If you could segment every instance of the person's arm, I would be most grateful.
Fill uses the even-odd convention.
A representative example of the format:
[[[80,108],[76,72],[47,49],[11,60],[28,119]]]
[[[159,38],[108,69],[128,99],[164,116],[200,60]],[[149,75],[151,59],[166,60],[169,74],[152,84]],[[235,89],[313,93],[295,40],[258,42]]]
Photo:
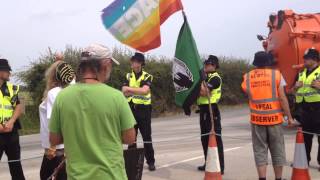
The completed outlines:
[[[60,113],[59,100],[59,96],[58,96],[55,101],[53,107],[51,114],[49,128],[50,133],[49,135],[49,139],[51,146],[55,146],[63,143],[63,137],[61,131],[61,124]]]
[[[5,131],[5,129],[3,124],[0,124],[0,133],[6,132]]]
[[[299,80],[299,75],[298,73],[295,79],[295,83],[294,86],[290,89],[290,93],[295,94],[299,88],[301,88],[303,86],[303,82],[297,80]]]
[[[52,147],[54,147],[60,144],[63,144],[63,138],[61,134],[60,133],[56,133],[50,132],[49,139],[51,146]]]
[[[314,80],[311,85],[312,87],[318,90],[320,90],[320,80]]]
[[[201,85],[200,92],[200,96],[205,97],[207,97],[208,92],[208,88],[206,88],[205,82],[202,82]]]
[[[125,94],[127,93],[133,95],[131,94],[140,95],[147,95],[150,91],[150,89],[152,82],[153,77],[151,75],[149,76],[141,82],[141,87],[137,88],[126,86],[123,87],[122,90]]]
[[[46,111],[47,117],[46,117],[47,122],[51,122],[50,121],[51,115],[52,114],[52,110],[54,103],[54,102],[59,91],[51,91],[51,89],[48,93],[46,103]],[[56,155],[56,146],[57,144],[50,143],[50,147],[46,156],[47,156],[48,159],[53,159]],[[57,141],[63,141],[62,138],[63,137],[55,137],[61,135],[59,134],[53,134],[52,136],[54,141],[57,143],[59,142]],[[47,131],[49,132],[49,128],[48,126],[46,127],[42,127]],[[50,137],[49,140],[50,142]],[[46,123],[48,124],[50,123]]]
[[[129,128],[131,129],[123,130],[122,133],[122,143],[125,144],[133,144],[135,142],[136,134],[135,129],[133,128]]]
[[[9,121],[4,124],[4,131],[7,132],[11,132],[13,130],[14,124],[17,120],[22,114],[23,113],[23,109],[22,104],[21,105],[19,99],[16,106],[15,106],[13,114]]]
[[[293,120],[289,106],[289,104],[285,93],[284,86],[279,86],[279,97],[280,103],[285,115],[288,117],[288,124],[289,126],[293,124],[294,121]]]
[[[248,97],[247,90],[247,74],[244,74],[242,80],[241,87],[242,91],[246,97],[247,95]]]
[[[118,105],[121,131],[121,139],[123,144],[133,144],[135,141],[136,137],[136,133],[134,127],[134,126],[136,123],[136,122],[133,115],[128,103],[127,102],[127,101],[123,95],[122,94],[120,98],[119,96],[119,101],[116,102],[120,103]]]
[[[221,79],[218,77],[216,76],[212,78],[207,83],[208,88],[207,89],[205,84],[204,83],[206,82],[202,82],[200,92],[200,96],[204,96],[207,97],[208,92],[208,90],[210,94],[212,90],[215,89],[219,88],[221,83]]]
[[[126,78],[122,86],[122,89],[121,90],[126,97],[133,95],[130,93],[129,92],[127,89],[129,88],[129,81],[130,77],[127,76],[130,76],[129,72],[126,76]]]
[[[147,95],[150,91],[150,87],[147,85],[143,85],[143,87],[138,88],[128,87],[124,86],[124,91],[126,91],[131,94],[142,95]]]

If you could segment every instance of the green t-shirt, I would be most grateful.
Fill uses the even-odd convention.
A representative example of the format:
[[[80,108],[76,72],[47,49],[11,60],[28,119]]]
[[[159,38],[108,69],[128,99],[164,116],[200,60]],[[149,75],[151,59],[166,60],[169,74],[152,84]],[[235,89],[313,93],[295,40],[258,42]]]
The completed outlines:
[[[81,84],[83,83],[69,86],[60,92],[55,101],[51,116],[50,127],[50,132],[55,133],[60,133],[63,137],[67,162],[67,168],[68,180],[103,180],[110,179],[125,180],[127,179],[124,162],[121,132],[128,129],[133,128],[136,122],[125,97],[121,92],[104,84]]]

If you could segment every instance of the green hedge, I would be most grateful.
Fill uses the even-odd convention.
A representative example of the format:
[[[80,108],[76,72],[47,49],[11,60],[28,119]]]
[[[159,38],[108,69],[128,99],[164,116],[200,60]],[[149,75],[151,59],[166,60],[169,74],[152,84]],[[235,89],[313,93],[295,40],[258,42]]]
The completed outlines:
[[[148,56],[145,70],[154,76],[152,88],[153,114],[155,116],[168,112],[174,112],[181,111],[181,109],[177,107],[174,102],[174,93],[175,95],[171,73],[172,62],[170,58],[164,57],[160,57]],[[16,74],[17,78],[25,85],[25,89],[31,97],[32,101],[26,109],[26,113],[23,124],[27,126],[33,122],[38,127],[39,118],[38,115],[38,105],[40,104],[45,84],[44,75],[46,70],[53,61],[52,54],[49,48],[49,51],[30,64],[25,70]],[[240,84],[242,80],[242,75],[249,70],[250,66],[246,60],[236,58],[220,57],[221,61],[219,72],[223,79],[223,94],[221,104],[230,105],[240,104],[245,102],[245,98],[240,88]],[[133,52],[116,48],[113,51],[113,56],[122,63],[118,66],[114,66],[111,78],[108,84],[113,87],[119,89],[121,88],[122,84],[125,80],[125,74],[130,71],[129,60],[133,53]],[[81,50],[68,46],[64,52],[65,61],[70,63],[76,69],[78,64]]]

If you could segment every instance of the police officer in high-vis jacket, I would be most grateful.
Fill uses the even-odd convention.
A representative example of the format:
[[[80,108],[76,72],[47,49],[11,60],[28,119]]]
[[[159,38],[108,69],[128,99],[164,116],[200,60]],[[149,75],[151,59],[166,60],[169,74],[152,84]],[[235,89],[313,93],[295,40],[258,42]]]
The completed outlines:
[[[296,93],[296,102],[301,109],[301,123],[303,130],[308,132],[320,134],[320,74],[320,70],[319,61],[320,63],[319,51],[313,48],[309,48],[305,53],[304,58],[305,69],[298,74],[297,80],[294,88]],[[305,133],[304,136],[305,143],[307,154],[307,159],[309,163],[311,159],[310,153],[311,151],[313,135]],[[318,135],[318,143],[319,141],[317,160],[320,166],[320,138]]]
[[[221,133],[221,119],[220,112],[218,107],[218,103],[221,97],[222,80],[220,76],[216,71],[219,67],[219,61],[217,57],[211,54],[208,59],[204,63],[204,71],[206,74],[206,81],[211,95],[210,100],[211,105],[212,103],[212,108],[214,116],[214,128],[215,133],[220,134],[216,136],[221,172],[224,175],[224,161],[223,144],[221,136],[219,136]],[[198,99],[197,98],[197,103],[199,107],[200,111],[200,122],[201,134],[207,134],[211,132],[212,125],[210,116],[209,107],[209,101],[207,95],[207,91],[204,85],[201,86],[200,95]],[[205,159],[206,161],[207,155],[208,145],[209,139],[209,135],[201,136],[201,140]],[[198,167],[198,170],[205,171],[205,164]]]
[[[0,160],[4,152],[7,156],[9,161],[12,160],[19,160],[21,155],[18,130],[21,128],[18,119],[22,113],[22,108],[18,97],[19,87],[8,82],[9,80],[11,68],[8,62],[8,60],[4,59],[0,59],[0,85],[1,89],[0,94]],[[23,180],[25,179],[24,175],[20,161],[16,161],[12,162],[8,162],[11,176],[13,180]]]
[[[127,73],[126,77],[126,81],[122,87],[122,91],[127,98],[135,118],[137,122],[136,129],[137,134],[138,132],[138,128],[142,136],[143,141],[148,143],[144,143],[145,155],[148,166],[150,171],[154,171],[156,169],[155,166],[154,150],[151,141],[152,141],[151,132],[152,134],[151,127],[151,113],[152,109],[151,104],[151,92],[150,88],[153,80],[153,76],[143,70],[145,63],[145,58],[143,54],[139,53],[135,53],[132,57],[130,63],[131,61],[131,67],[132,71],[131,73]],[[129,148],[136,148],[136,144],[134,144],[129,146]]]

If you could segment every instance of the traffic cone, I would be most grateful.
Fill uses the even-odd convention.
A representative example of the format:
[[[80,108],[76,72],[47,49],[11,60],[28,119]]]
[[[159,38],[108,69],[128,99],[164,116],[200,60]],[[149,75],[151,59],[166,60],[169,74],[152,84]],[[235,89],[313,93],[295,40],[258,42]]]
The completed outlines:
[[[209,138],[209,142],[208,147],[206,164],[205,175],[205,180],[222,180],[222,177],[221,172],[219,159],[217,146],[215,134],[210,134]]]
[[[311,179],[308,171],[308,163],[307,159],[305,146],[304,141],[303,133],[302,132],[302,128],[298,128],[296,139],[295,149],[293,166],[292,177],[291,179],[294,180],[309,180]]]

